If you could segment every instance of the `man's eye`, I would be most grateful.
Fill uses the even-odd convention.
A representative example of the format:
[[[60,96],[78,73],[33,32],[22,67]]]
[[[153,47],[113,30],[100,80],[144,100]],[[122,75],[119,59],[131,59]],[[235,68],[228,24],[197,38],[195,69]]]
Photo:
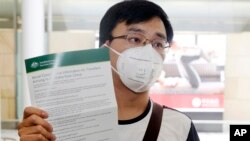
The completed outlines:
[[[154,42],[152,46],[156,48],[164,48],[164,45],[160,42],[155,42],[155,44]]]
[[[131,43],[136,44],[140,44],[141,43],[141,39],[137,37],[130,37],[129,39],[128,37],[128,41]]]

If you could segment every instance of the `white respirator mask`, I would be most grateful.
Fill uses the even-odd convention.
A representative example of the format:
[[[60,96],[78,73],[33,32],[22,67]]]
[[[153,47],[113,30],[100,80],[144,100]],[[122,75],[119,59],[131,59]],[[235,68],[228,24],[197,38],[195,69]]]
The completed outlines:
[[[147,44],[147,45],[139,47],[132,47],[126,50],[121,53],[118,52],[112,48],[107,46],[110,49],[119,56],[117,62],[117,71],[112,65],[112,69],[120,76],[120,78],[124,85],[134,92],[139,93],[144,92],[149,90],[149,89],[159,77],[162,69],[163,64],[163,60],[160,54],[154,49],[153,48],[151,44]]]

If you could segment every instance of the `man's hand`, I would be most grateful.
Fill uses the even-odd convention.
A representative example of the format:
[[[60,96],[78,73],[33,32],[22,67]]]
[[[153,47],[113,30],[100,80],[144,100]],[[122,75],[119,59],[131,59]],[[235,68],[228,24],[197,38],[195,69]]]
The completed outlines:
[[[48,116],[47,112],[44,111],[40,109],[33,107],[26,107],[24,111],[23,119],[21,122],[18,126],[18,134],[20,137],[20,141],[53,141],[56,139],[52,132],[53,130],[52,126],[45,120]]]

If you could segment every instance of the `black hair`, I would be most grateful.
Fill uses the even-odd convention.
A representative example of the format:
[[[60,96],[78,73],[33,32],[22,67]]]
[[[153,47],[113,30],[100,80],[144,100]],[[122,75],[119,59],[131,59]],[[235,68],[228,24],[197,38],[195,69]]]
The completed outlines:
[[[126,22],[126,25],[129,25],[142,22],[147,21],[153,18],[154,17],[158,17],[162,20],[165,27],[167,36],[167,40],[170,44],[173,38],[173,30],[170,22],[167,15],[161,7],[154,3],[149,1],[141,0],[136,0],[134,1],[126,1],[120,2],[114,5],[109,9],[108,10],[103,17],[100,24],[99,39],[99,46],[103,45],[104,44],[106,40],[110,40],[112,37],[111,33],[117,24],[122,22]]]

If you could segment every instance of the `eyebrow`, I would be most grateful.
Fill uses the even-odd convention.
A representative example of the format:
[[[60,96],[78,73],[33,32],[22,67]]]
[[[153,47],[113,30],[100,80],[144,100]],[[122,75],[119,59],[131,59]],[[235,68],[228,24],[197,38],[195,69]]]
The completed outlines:
[[[129,33],[130,32],[138,32],[144,34],[146,34],[146,31],[143,30],[135,27],[131,27],[127,29]],[[168,39],[167,38],[164,34],[158,32],[154,34],[156,34],[156,36],[157,36],[164,39]]]

